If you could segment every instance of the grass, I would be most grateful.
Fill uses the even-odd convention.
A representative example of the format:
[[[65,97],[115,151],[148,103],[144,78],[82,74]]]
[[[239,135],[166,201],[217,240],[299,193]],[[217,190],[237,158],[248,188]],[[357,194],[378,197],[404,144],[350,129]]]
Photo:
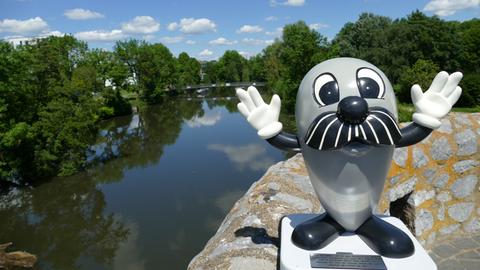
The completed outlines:
[[[414,107],[412,104],[400,103],[398,105],[398,112],[399,122],[408,122],[412,121],[412,115],[415,111]],[[457,112],[470,112],[468,113],[476,112],[480,112],[480,106],[476,106],[474,107],[453,107],[452,111]]]

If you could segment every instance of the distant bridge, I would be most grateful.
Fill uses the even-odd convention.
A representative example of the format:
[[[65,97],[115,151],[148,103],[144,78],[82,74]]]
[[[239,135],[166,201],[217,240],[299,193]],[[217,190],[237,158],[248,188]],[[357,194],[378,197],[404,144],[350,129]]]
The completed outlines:
[[[267,82],[234,82],[230,83],[226,82],[228,83],[223,83],[205,84],[191,85],[187,85],[186,87],[178,89],[179,90],[194,90],[208,88],[227,87],[239,87],[258,86],[265,86]]]

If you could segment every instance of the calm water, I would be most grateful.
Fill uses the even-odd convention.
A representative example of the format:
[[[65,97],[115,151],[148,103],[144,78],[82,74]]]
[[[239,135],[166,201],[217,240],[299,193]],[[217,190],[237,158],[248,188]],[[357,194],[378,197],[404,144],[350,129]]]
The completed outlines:
[[[90,160],[99,163],[86,172],[67,178],[58,178],[31,189],[13,190],[0,197],[0,243],[14,241],[15,249],[26,250],[39,256],[38,269],[185,269],[192,257],[198,253],[213,234],[236,200],[247,190],[251,183],[263,175],[267,167],[285,158],[285,154],[275,149],[257,137],[256,133],[236,110],[236,100],[232,98],[194,98],[178,97],[169,99],[162,104],[142,109],[138,114],[111,120],[103,123],[101,135]]]

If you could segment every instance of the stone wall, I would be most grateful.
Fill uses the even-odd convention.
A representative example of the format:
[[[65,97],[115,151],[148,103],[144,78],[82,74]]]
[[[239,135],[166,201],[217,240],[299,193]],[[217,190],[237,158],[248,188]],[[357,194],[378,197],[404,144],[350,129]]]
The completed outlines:
[[[448,119],[444,119],[441,127],[422,142],[411,147],[396,149],[392,165],[379,206],[380,211],[389,212],[391,203],[399,199],[407,202],[405,206],[413,212],[411,217],[406,220],[410,227],[422,244],[428,248],[434,243],[437,238],[443,239],[452,234],[456,235],[480,231],[480,205],[478,185],[479,165],[480,156],[478,148],[480,133],[480,114],[452,113]]]
[[[444,121],[440,129],[434,132],[420,144],[407,148],[396,149],[391,169],[377,211],[398,216],[404,220],[427,250],[438,241],[451,237],[480,232],[480,193],[478,187],[479,161],[480,114],[451,113]],[[256,269],[277,269],[278,249],[279,244],[278,227],[281,217],[293,213],[323,212],[322,208],[309,181],[302,157],[299,153],[290,159],[272,166],[260,180],[254,183],[244,196],[237,202],[226,217],[215,235],[209,240],[204,249],[191,262],[188,268],[193,270],[210,269],[251,269],[254,264]]]

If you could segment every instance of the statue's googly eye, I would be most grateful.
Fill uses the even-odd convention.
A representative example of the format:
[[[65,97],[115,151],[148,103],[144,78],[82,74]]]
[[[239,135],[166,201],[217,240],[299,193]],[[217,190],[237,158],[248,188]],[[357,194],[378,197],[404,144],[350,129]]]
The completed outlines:
[[[314,96],[316,101],[322,106],[324,106],[335,103],[339,101],[339,89],[338,84],[335,79],[331,74],[326,73],[321,75],[315,80],[313,88],[314,88]]]
[[[383,98],[385,91],[385,86],[383,81],[379,74],[373,70],[368,68],[362,68],[357,71],[357,83],[360,94],[363,98],[376,98],[378,99]]]

